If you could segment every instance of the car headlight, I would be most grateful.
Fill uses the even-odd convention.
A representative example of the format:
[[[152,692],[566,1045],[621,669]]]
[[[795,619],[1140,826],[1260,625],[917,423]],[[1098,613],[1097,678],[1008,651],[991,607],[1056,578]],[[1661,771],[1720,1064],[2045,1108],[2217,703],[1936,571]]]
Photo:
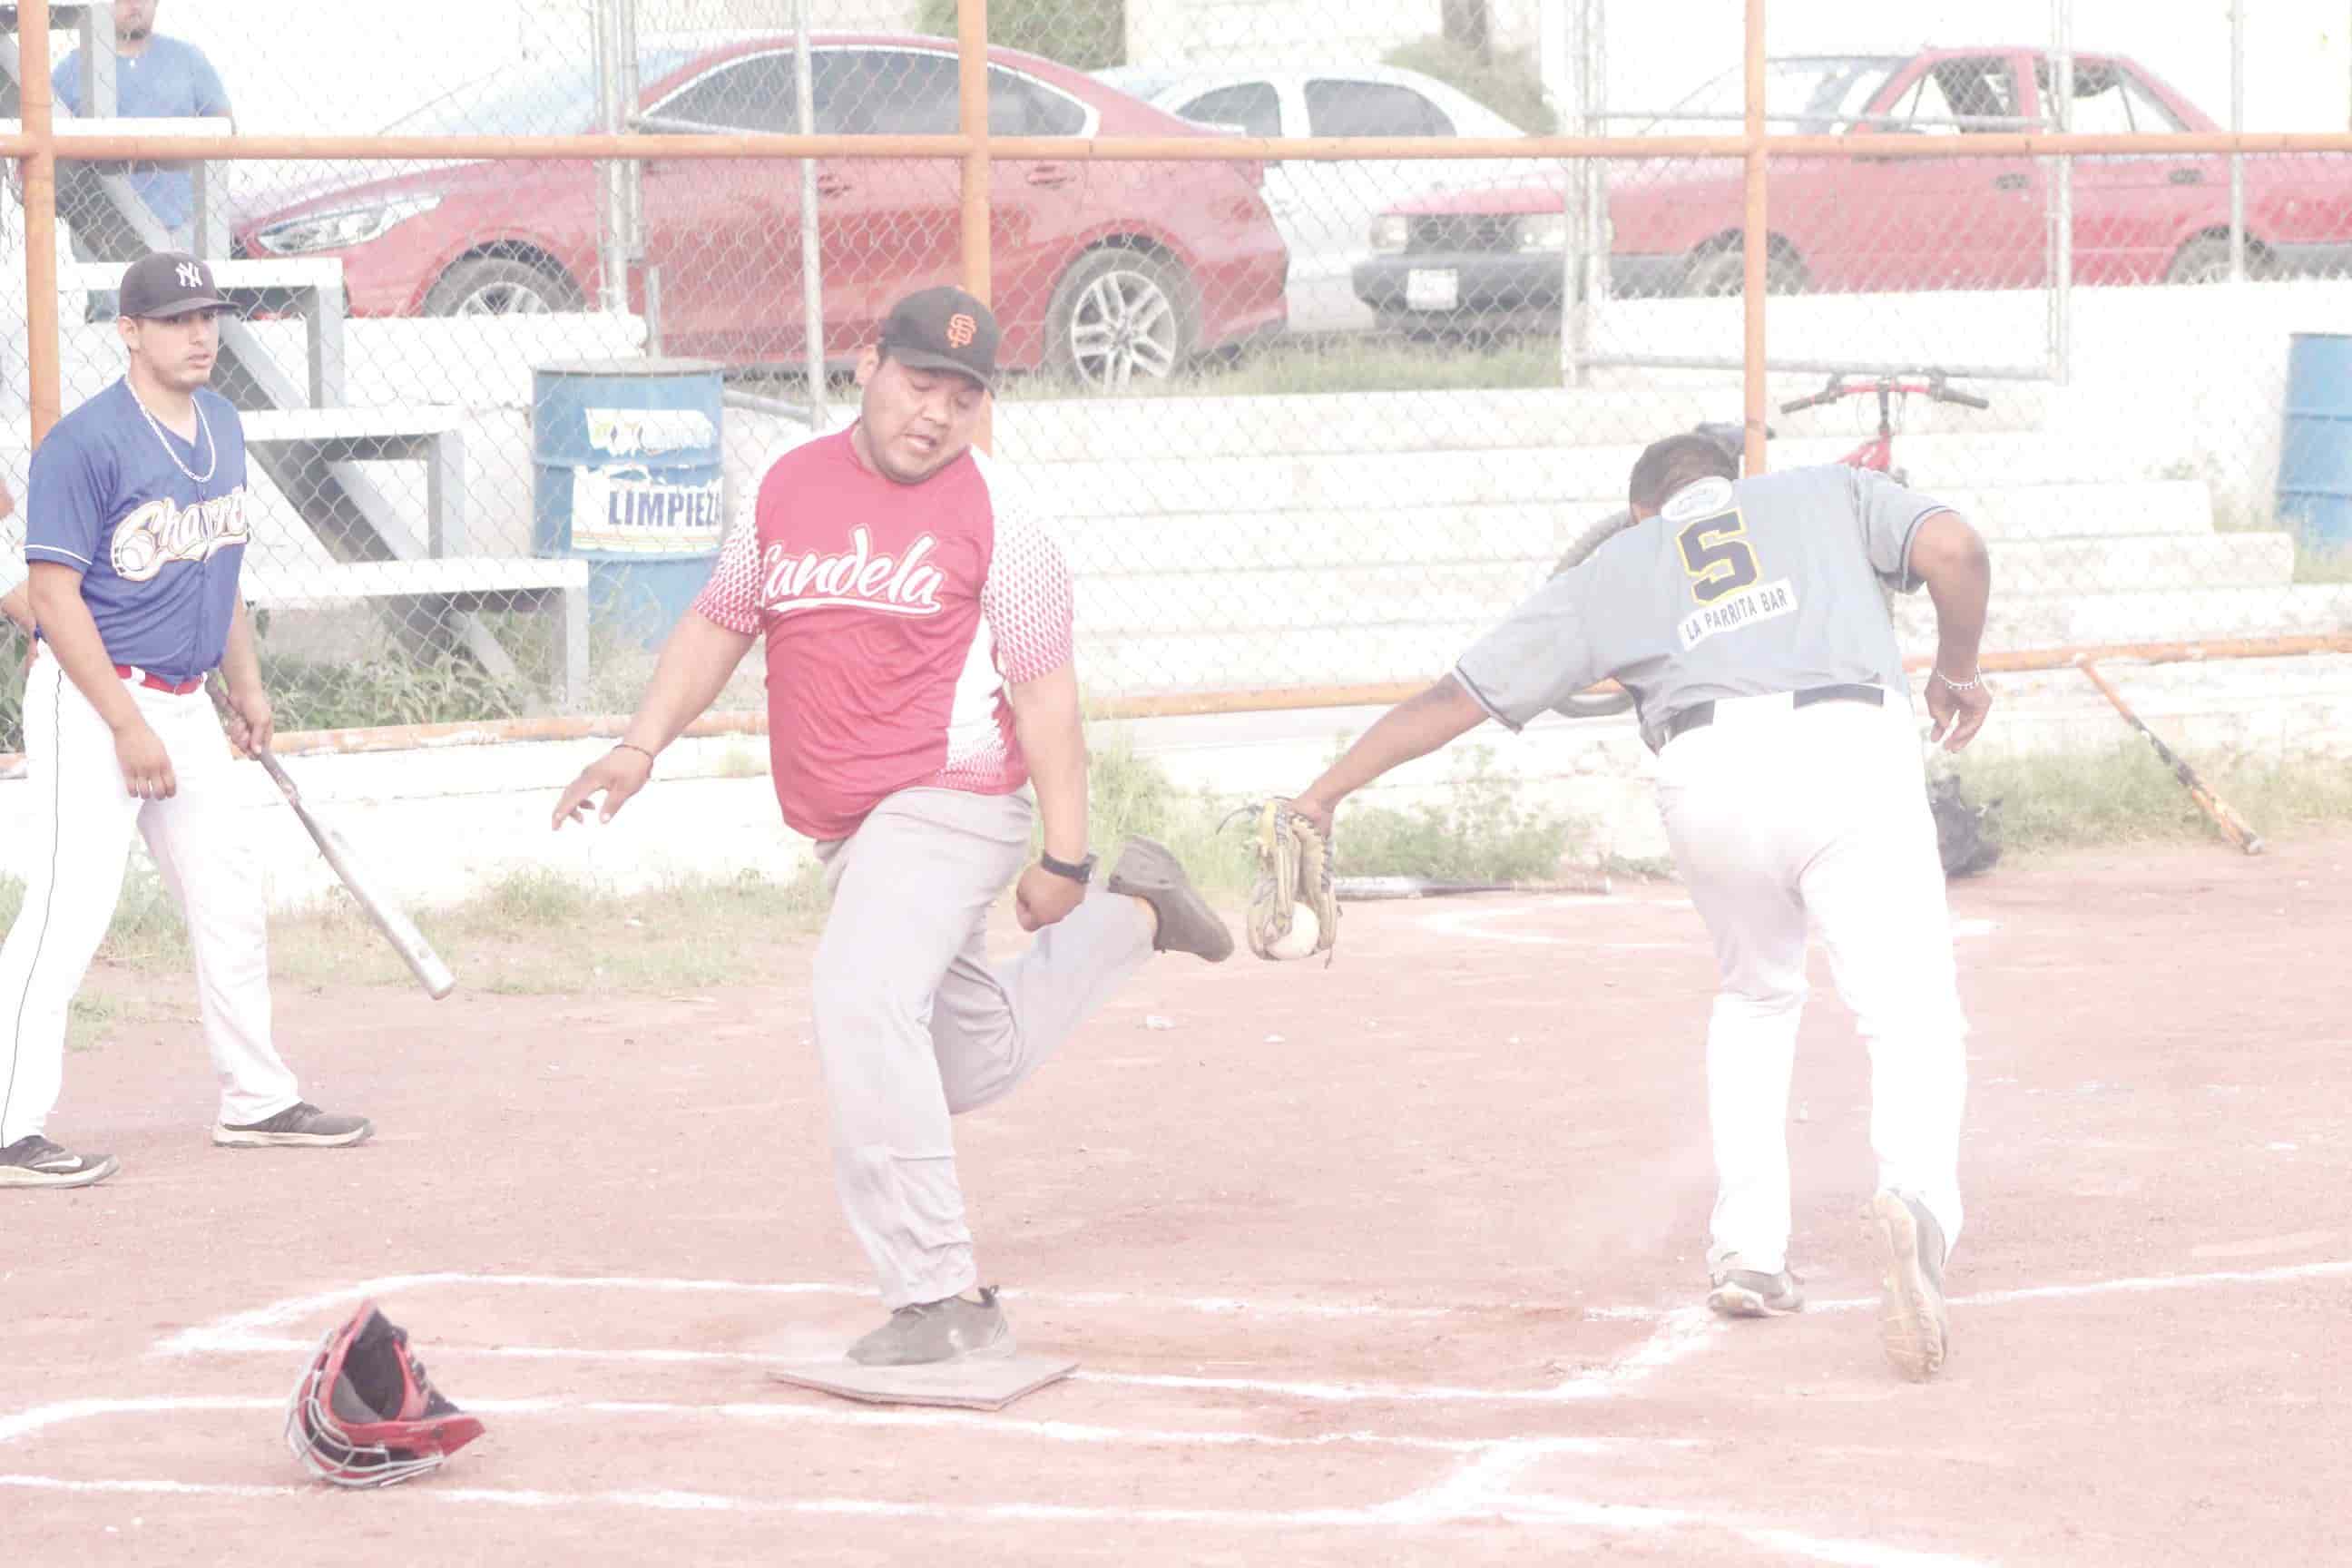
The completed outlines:
[[[1402,214],[1384,214],[1376,217],[1372,225],[1370,237],[1372,249],[1380,253],[1403,252],[1409,246],[1411,231],[1411,219]]]
[[[254,236],[258,246],[275,255],[289,256],[357,246],[377,239],[404,219],[436,209],[442,199],[436,195],[417,195],[357,207],[305,216],[269,226]]]
[[[1517,248],[1523,252],[1564,252],[1568,242],[1568,222],[1564,213],[1529,215],[1520,217],[1517,228]]]

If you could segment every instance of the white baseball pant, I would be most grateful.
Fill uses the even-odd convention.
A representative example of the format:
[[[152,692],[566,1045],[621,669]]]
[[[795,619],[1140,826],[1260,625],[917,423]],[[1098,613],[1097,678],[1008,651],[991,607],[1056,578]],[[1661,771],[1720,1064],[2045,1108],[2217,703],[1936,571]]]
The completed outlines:
[[[1712,1214],[1709,1265],[1772,1272],[1785,1268],[1791,1221],[1786,1128],[1796,1039],[1806,998],[1808,918],[1820,931],[1837,991],[1854,1014],[1872,1064],[1871,1138],[1878,1187],[1918,1198],[1955,1245],[1963,1223],[1957,1164],[1966,1084],[1965,1019],[1959,1003],[1942,868],[1907,694],[1895,692],[1885,708],[1837,700],[1795,709],[1785,696],[1717,701],[1715,722],[1669,740],[1658,756],[1662,811],[1678,868],[1713,940],[1720,981],[1707,1034],[1707,1102],[1719,1193]]]
[[[1034,807],[1026,793],[995,796],[920,787],[887,796],[849,837],[816,845],[833,900],[816,956],[813,994],[816,1042],[828,1089],[837,1182],[847,1221],[878,1276],[885,1305],[893,1310],[967,1291],[979,1281],[955,1163],[950,1117],[994,1102],[1034,1072],[1153,952],[1152,917],[1132,899],[1105,891],[1108,863],[1100,866],[1083,902],[1059,923],[1043,929],[1019,956],[992,969],[986,961],[985,927],[990,908],[1028,862]]]
[[[169,800],[142,800],[129,794],[107,723],[43,645],[27,677],[25,709],[29,806],[14,828],[28,840],[23,908],[0,951],[0,1146],[42,1131],[60,1093],[68,1009],[117,909],[133,828],[142,835],[188,928],[199,992],[202,1026],[221,1089],[220,1120],[236,1126],[264,1121],[299,1101],[297,1080],[272,1045],[264,885],[247,846],[238,837],[232,754],[211,700],[203,690],[178,696],[129,681],[131,694],[170,756],[178,788]]]

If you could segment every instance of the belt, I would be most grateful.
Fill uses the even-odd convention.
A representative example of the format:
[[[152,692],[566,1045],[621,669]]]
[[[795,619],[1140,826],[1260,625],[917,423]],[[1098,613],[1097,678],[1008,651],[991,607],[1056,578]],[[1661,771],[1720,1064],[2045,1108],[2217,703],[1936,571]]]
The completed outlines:
[[[114,665],[114,671],[119,678],[133,681],[151,689],[175,695],[188,695],[202,689],[205,678],[201,675],[184,682],[173,683],[135,667]]]
[[[1803,708],[1821,702],[1843,700],[1862,702],[1883,707],[1885,697],[1884,689],[1874,684],[1836,683],[1797,690],[1791,694],[1791,707]],[[1707,699],[1675,713],[1666,721],[1662,743],[1691,730],[1712,724],[1716,715],[1716,701]]]

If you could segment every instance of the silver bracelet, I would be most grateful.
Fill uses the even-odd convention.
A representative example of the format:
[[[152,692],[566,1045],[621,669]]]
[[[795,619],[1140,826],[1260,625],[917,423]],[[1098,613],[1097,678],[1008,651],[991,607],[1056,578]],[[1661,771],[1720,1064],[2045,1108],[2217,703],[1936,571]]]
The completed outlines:
[[[1934,676],[1950,689],[1956,691],[1965,691],[1978,689],[1981,684],[1981,668],[1975,677],[1966,681],[1957,681],[1947,676],[1938,668],[1933,669]]]

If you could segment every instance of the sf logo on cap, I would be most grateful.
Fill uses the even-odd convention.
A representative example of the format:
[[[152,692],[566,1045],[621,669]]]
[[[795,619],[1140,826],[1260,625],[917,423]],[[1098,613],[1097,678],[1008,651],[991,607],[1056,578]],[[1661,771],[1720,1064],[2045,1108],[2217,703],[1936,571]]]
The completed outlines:
[[[971,314],[960,312],[950,317],[946,326],[946,335],[950,345],[958,350],[971,345],[977,336],[977,322]]]
[[[182,287],[193,289],[204,287],[204,279],[200,267],[192,263],[176,264],[176,276]]]

